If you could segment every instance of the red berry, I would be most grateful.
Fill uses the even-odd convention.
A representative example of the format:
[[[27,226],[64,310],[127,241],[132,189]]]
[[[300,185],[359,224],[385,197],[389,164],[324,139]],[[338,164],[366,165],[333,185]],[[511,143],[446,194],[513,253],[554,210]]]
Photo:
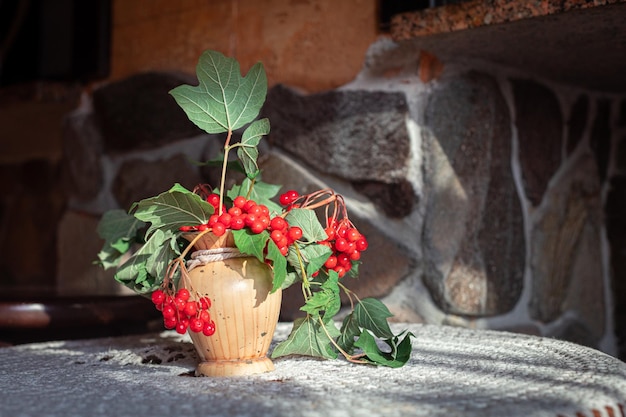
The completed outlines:
[[[204,326],[204,322],[199,318],[191,318],[189,324],[189,329],[193,332],[200,332],[202,331]]]
[[[263,213],[263,211],[260,206],[255,204],[254,206],[250,206],[247,211],[248,214],[252,214],[257,216],[261,216]]]
[[[345,253],[341,253],[337,255],[337,261],[338,265],[345,267],[351,263],[349,255]]]
[[[332,269],[334,270],[338,273],[339,277],[340,278],[344,276],[346,272],[346,269],[344,267],[340,266],[336,266],[336,267]]]
[[[163,303],[165,299],[165,295],[163,291],[159,289],[157,289],[152,293],[151,298],[152,302],[156,305],[157,304],[161,304]]]
[[[209,336],[213,335],[215,333],[216,329],[214,321],[211,320],[210,322],[204,324],[203,330],[202,331],[204,335]]]
[[[176,318],[174,317],[166,317],[168,318],[164,318],[164,327],[167,329],[174,329],[176,326],[178,322]]]
[[[262,204],[258,205],[258,206],[260,210],[262,215],[269,217],[270,213],[269,208],[266,206]]]
[[[326,233],[328,237],[327,239],[329,240],[333,240],[335,237],[335,229],[331,227],[327,227],[325,230]]]
[[[336,251],[340,252],[344,252],[349,246],[348,241],[344,238],[340,237],[335,240],[335,244],[334,244]]]
[[[270,222],[270,226],[272,230],[283,230],[288,226],[287,221],[283,218],[279,216],[275,216],[277,217],[272,218]]]
[[[219,215],[215,214],[214,214],[209,217],[208,225],[211,227],[213,227],[213,225],[219,221]]]
[[[290,239],[294,241],[298,240],[302,238],[302,230],[301,228],[297,226],[293,226],[288,229],[288,235]]]
[[[242,208],[243,211],[247,213],[249,212],[250,208],[255,206],[257,205],[255,201],[251,200],[248,200],[244,205]]]
[[[262,232],[262,231],[266,229],[266,225],[260,220],[256,220],[258,221],[254,221],[250,226],[250,229],[253,233],[258,234]]]
[[[250,227],[252,224],[258,220],[258,216],[253,214],[247,214],[245,218],[245,224]]]
[[[280,204],[284,206],[291,204],[294,201],[299,197],[299,193],[294,190],[290,190],[280,195],[279,200]]]
[[[346,239],[349,241],[353,242],[358,240],[361,236],[357,229],[353,228],[351,228],[347,230],[346,235]]]
[[[206,310],[210,308],[211,306],[211,301],[209,297],[203,297],[199,299],[199,302],[202,310]]]
[[[241,196],[237,196],[233,201],[233,206],[239,208],[239,209],[243,209],[248,200],[245,197]]]
[[[283,245],[285,246],[279,246],[279,250],[280,252],[283,256],[287,256],[289,249],[287,245]]]
[[[179,229],[181,232],[190,232],[192,230],[192,226],[183,226],[179,227]]]
[[[245,226],[245,219],[244,217],[240,215],[241,216],[236,216],[231,218],[230,228],[233,230],[239,230],[244,228]]]
[[[238,207],[234,206],[229,209],[228,210],[228,214],[230,214],[233,218],[237,216],[239,216],[244,212]]]
[[[333,255],[331,255],[326,261],[324,265],[327,269],[333,269],[337,264],[337,257]]]
[[[212,193],[207,197],[206,201],[210,204],[215,208],[216,208],[219,206],[220,196],[217,194],[216,193]]]
[[[196,301],[190,301],[185,305],[184,312],[186,315],[191,317],[196,315],[198,310]]]
[[[203,321],[204,322],[209,322],[211,319],[210,313],[206,310],[201,310],[199,314],[199,319]]]
[[[283,232],[281,230],[275,229],[270,233],[270,235],[271,239],[276,243],[280,241],[284,236]]]
[[[187,302],[182,299],[178,297],[177,296],[174,300],[174,308],[180,312],[184,311],[185,305],[186,307]]]
[[[224,235],[226,230],[226,226],[222,223],[218,221],[213,225],[212,230],[213,234],[218,237]]]
[[[349,255],[350,260],[354,261],[358,261],[359,260],[361,256],[361,252],[360,252],[357,250],[356,250]]]
[[[209,229],[209,228],[208,224],[202,224],[197,227],[198,232],[199,231],[204,231]]]
[[[165,305],[162,310],[162,314],[165,319],[170,318],[175,318],[176,314],[175,308],[170,305]]]
[[[188,325],[189,324],[181,321],[176,324],[176,332],[180,334],[184,334],[187,331]]]
[[[227,229],[230,225],[232,217],[231,215],[227,213],[224,213],[220,215],[218,221],[224,225]]]
[[[190,294],[188,290],[184,288],[182,288],[178,290],[175,296],[176,298],[180,298],[181,300],[185,301],[189,300]]]
[[[365,237],[362,236],[361,238],[356,241],[355,245],[357,250],[361,252],[364,251],[368,248],[368,243]]]

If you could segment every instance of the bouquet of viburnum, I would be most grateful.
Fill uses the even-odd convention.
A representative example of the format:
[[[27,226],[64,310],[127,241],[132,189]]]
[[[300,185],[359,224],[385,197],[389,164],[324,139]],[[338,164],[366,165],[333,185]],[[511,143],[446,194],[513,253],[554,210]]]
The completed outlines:
[[[273,291],[295,285],[302,286],[303,301],[301,309],[306,315],[295,321],[290,336],[274,348],[273,357],[295,354],[336,359],[339,353],[349,361],[399,367],[409,359],[411,348],[410,333],[393,334],[386,320],[392,315],[381,301],[372,298],[360,299],[342,283],[357,276],[361,253],[367,249],[368,242],[351,221],[343,197],[328,189],[301,196],[296,190],[280,191],[280,186],[263,182],[257,161],[259,141],[270,132],[269,119],[257,119],[267,93],[267,82],[263,66],[258,62],[242,78],[238,62],[215,51],[206,51],[201,55],[197,68],[198,86],[182,85],[169,92],[192,122],[209,134],[223,134],[223,154],[217,159],[205,163],[222,167],[220,183],[216,188],[203,184],[190,191],[178,184],[162,194],[136,202],[129,211],[113,210],[104,214],[99,226],[99,232],[105,243],[99,255],[100,262],[104,268],[117,267],[115,279],[139,293],[150,297],[163,314],[165,327],[184,333],[188,331],[212,334],[216,328],[208,312],[212,301],[206,297],[194,302],[189,302],[189,291],[178,286],[193,244],[182,236],[212,234],[217,237],[231,232],[237,249],[256,258],[271,268]],[[245,173],[245,179],[226,191],[225,187],[228,170],[235,170]],[[342,324],[334,320],[342,306],[339,294],[343,291],[348,296],[350,312],[345,312]],[[239,138],[234,133],[242,130]]]

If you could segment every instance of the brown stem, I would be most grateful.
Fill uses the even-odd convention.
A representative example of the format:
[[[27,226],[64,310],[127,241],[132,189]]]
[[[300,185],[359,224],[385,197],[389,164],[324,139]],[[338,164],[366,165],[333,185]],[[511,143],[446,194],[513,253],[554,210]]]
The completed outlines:
[[[330,335],[323,322],[323,321],[320,315],[319,321],[322,328],[328,338],[335,348],[350,362],[360,364],[366,364],[370,362],[365,361],[361,361],[357,359],[366,355],[363,354],[355,355],[351,355],[344,351],[336,342]]]

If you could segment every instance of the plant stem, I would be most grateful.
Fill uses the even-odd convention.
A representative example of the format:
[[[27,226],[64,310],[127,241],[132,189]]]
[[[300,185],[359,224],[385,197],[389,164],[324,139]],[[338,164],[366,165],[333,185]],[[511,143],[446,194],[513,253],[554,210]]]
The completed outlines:
[[[370,362],[358,360],[359,357],[363,357],[363,354],[359,355],[351,355],[344,351],[330,335],[324,324],[324,323],[320,315],[318,318],[321,326],[323,330],[327,337],[336,349],[350,362],[360,364],[366,364]]]
[[[221,215],[223,211],[225,182],[228,160],[228,155],[231,148],[230,142],[232,135],[232,130],[228,129],[227,135],[224,147],[224,157],[221,174],[220,183],[219,202],[218,215]]]

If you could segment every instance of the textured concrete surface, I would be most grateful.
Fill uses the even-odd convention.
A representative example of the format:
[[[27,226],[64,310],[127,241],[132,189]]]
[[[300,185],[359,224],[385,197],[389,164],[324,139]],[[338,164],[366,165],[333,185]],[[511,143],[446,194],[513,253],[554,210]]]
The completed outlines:
[[[18,346],[0,349],[0,416],[163,416],[167,415],[204,416],[457,416],[574,416],[581,415],[622,416],[626,405],[626,364],[601,352],[567,342],[509,333],[412,324],[394,326],[394,330],[407,328],[415,334],[412,357],[407,366],[397,369],[353,365],[344,361],[324,361],[305,358],[276,359],[274,372],[255,376],[217,379],[192,377],[197,358],[188,338],[169,332],[114,338],[66,342],[62,341]],[[274,340],[282,340],[292,327],[287,323],[280,323]]]

